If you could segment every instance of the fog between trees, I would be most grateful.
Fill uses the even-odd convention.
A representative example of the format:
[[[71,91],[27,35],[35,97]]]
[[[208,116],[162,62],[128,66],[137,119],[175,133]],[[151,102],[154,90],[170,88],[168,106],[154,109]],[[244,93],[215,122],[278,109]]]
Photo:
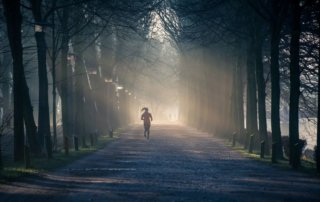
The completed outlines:
[[[93,134],[107,134],[112,130],[139,121],[141,107],[149,107],[156,120],[174,120],[206,132],[229,139],[234,138],[248,149],[260,150],[260,143],[264,140],[264,153],[272,155],[272,163],[287,156],[293,168],[299,167],[303,143],[299,134],[299,121],[309,119],[311,127],[319,126],[316,120],[319,116],[318,104],[319,84],[319,0],[313,0],[277,0],[259,1],[243,0],[239,1],[173,0],[139,1],[115,0],[106,1],[98,0],[3,0],[1,4],[1,65],[1,105],[3,121],[8,114],[13,114],[13,158],[17,161],[24,159],[24,146],[28,145],[34,155],[44,153],[51,159],[53,150],[63,149],[67,155],[69,147],[88,146]],[[309,134],[318,141],[309,144],[319,145],[319,127],[317,131]],[[283,145],[281,136],[289,135],[288,146]],[[288,134],[283,134],[283,126],[288,123]],[[291,153],[283,154],[283,146],[288,147]],[[316,165],[320,166],[319,157]]]

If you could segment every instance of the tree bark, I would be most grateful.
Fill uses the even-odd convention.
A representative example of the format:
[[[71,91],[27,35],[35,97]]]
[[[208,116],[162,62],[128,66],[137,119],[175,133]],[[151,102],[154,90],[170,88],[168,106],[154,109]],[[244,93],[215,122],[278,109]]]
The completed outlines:
[[[319,122],[320,118],[320,68],[318,68],[318,87],[317,91],[318,101],[317,120],[317,139],[316,154],[316,160],[317,170],[319,174],[320,172],[320,120]],[[320,48],[318,51],[318,67],[320,67]]]
[[[75,112],[74,110],[75,116],[75,134],[82,142],[82,147],[86,147],[86,137],[85,139],[86,133],[86,128],[84,108],[85,106],[84,83],[84,71],[82,54],[77,50],[80,50],[76,47],[79,45],[75,45],[76,60],[75,65],[75,70],[74,74],[76,75],[75,80],[75,95],[74,100]]]
[[[300,25],[301,9],[299,4],[301,0],[292,0],[291,3],[292,16],[292,20],[291,24],[292,26],[291,30],[290,53],[290,102],[289,107],[290,105],[289,114],[289,134],[290,154],[289,158],[291,166],[294,168],[300,167],[300,158],[299,149],[297,145],[295,145],[299,143],[299,107],[300,85],[300,79],[299,56],[299,48],[300,44],[299,43],[301,30]]]
[[[41,10],[42,0],[32,0],[31,2],[32,10],[36,26],[41,27],[41,30],[35,30],[35,37],[37,46],[38,64],[39,89],[39,105],[38,128],[38,132],[41,146],[44,147],[44,143],[47,151],[48,158],[52,158],[52,146],[50,128],[50,118],[48,98],[48,82],[47,71],[46,60],[47,48],[45,39],[44,24],[42,17]]]
[[[23,84],[25,79],[23,65],[23,60],[21,36],[21,29],[22,17],[20,9],[20,0],[3,0],[4,14],[6,18],[6,22],[8,35],[13,61],[13,83],[14,105],[14,153],[13,151],[15,161],[20,161],[24,159],[24,136],[23,113],[24,106],[23,103]]]
[[[48,80],[47,76],[46,57],[46,50],[47,50],[45,41],[44,34],[43,32],[39,32],[35,34],[36,36],[37,45],[38,53],[38,65],[39,71],[38,69],[39,79],[39,112],[38,127],[39,127],[38,131],[40,136],[41,143],[43,146],[43,139],[45,142],[45,144],[47,152],[48,157],[51,158],[52,156],[52,147],[50,129],[50,116],[49,112],[48,93]]]
[[[72,74],[71,73],[68,69],[69,68],[68,63],[68,46],[69,40],[68,25],[69,15],[68,8],[63,8],[62,15],[61,27],[62,31],[61,48],[61,56],[60,54],[61,65],[60,69],[61,75],[60,87],[61,91],[61,101],[62,119],[63,135],[64,145],[68,145],[67,140],[68,142],[68,137],[71,137],[71,132],[72,134],[70,120],[71,117],[69,113],[69,107],[70,109],[69,102],[69,98],[73,95],[70,91],[69,86],[69,82],[72,82],[72,77],[68,77]],[[65,148],[65,153],[67,156],[68,152],[68,148]]]
[[[271,96],[271,120],[272,136],[272,140],[273,144],[276,144],[275,151],[271,152],[275,153],[273,161],[275,161],[279,158],[283,157],[281,138],[280,119],[280,83],[279,62],[279,51],[280,31],[276,30],[272,30],[271,47],[271,87],[272,91]]]
[[[255,134],[257,133],[257,106],[256,85],[256,70],[254,58],[254,44],[253,37],[248,44],[247,61],[247,111],[246,115],[247,114],[246,118],[247,128],[248,135]],[[246,146],[248,146],[248,141],[246,141]]]
[[[320,118],[320,49],[318,45],[318,48],[318,82],[318,86],[317,90],[318,102],[317,121],[317,139],[316,154],[316,160],[317,170],[319,174],[320,172],[320,120],[319,122]],[[318,21],[317,19],[318,25],[318,37],[320,37],[320,15],[318,11]]]
[[[265,146],[264,150],[266,155],[269,155],[269,146],[267,129],[266,110],[266,88],[264,74],[264,69],[262,59],[262,54],[263,40],[261,34],[261,28],[260,26],[256,24],[255,31],[255,51],[256,75],[256,79],[258,90],[258,103],[259,127],[260,141],[264,141],[265,142]]]
[[[3,55],[3,59],[1,64],[2,68],[1,73],[3,73],[4,74],[0,77],[3,78],[3,82],[1,87],[3,95],[3,114],[8,114],[10,111],[10,86],[11,82],[10,73],[12,71],[11,68],[12,61],[11,57],[10,52],[4,52]]]
[[[244,109],[243,96],[244,98],[243,91],[243,77],[242,68],[243,70],[242,63],[243,58],[242,60],[243,55],[241,49],[242,49],[240,45],[239,47],[238,56],[237,55],[236,74],[236,120],[237,126],[236,124],[237,131],[240,136],[240,140],[243,144],[244,142],[243,134],[244,130]]]
[[[86,140],[87,130],[86,132],[87,127],[87,123],[85,121],[86,119],[85,106],[87,102],[86,94],[85,94],[87,87],[86,85],[88,85],[87,74],[85,67],[83,56],[82,47],[82,36],[78,35],[74,37],[73,45],[75,57],[75,62],[74,73],[75,77],[74,90],[74,100],[75,112],[74,110],[75,116],[75,135],[81,140],[82,146],[83,147],[87,147]]]
[[[52,15],[52,52],[52,71],[51,69],[52,75],[52,115],[53,133],[53,150],[56,151],[57,151],[57,124],[56,117],[56,91],[57,93],[56,84],[56,66],[57,52],[57,48],[55,42],[56,38],[55,31],[55,25],[54,27],[55,21],[55,12],[53,12]]]
[[[38,155],[41,153],[41,149],[37,135],[37,128],[34,117],[33,112],[33,107],[31,101],[31,99],[29,93],[29,89],[26,80],[24,80],[23,83],[23,94],[24,98],[23,100],[24,104],[23,113],[26,132],[28,142],[30,149],[31,152],[37,155]]]
[[[272,19],[270,24],[271,26],[271,62],[270,66],[271,70],[271,117],[272,141],[272,144],[274,144],[272,152],[272,162],[275,163],[279,158],[283,158],[282,144],[281,139],[280,116],[280,83],[279,60],[279,52],[280,36],[283,20],[287,9],[287,4],[286,0],[279,1],[277,0],[272,0]]]

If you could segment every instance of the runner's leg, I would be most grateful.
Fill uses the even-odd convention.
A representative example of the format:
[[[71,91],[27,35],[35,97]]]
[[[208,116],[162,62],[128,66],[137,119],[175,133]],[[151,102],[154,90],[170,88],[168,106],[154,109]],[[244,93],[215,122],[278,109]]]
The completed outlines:
[[[144,136],[146,139],[147,131],[147,126],[148,125],[144,124]]]
[[[150,125],[148,125],[147,128],[147,139],[149,139],[150,131]]]

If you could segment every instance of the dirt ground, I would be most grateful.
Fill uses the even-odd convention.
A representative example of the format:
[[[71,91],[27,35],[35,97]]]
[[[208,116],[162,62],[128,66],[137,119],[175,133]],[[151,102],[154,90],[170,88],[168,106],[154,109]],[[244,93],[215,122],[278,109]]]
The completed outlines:
[[[27,201],[55,202],[68,201],[213,201],[320,201],[320,179],[303,174],[274,167],[246,158],[224,146],[222,141],[207,134],[186,127],[175,125],[153,125],[151,129],[151,137],[149,141],[144,138],[141,126],[134,126],[121,135],[119,139],[109,144],[103,149],[54,172],[41,174],[37,176],[22,178],[18,181],[0,185],[0,201],[4,202]]]

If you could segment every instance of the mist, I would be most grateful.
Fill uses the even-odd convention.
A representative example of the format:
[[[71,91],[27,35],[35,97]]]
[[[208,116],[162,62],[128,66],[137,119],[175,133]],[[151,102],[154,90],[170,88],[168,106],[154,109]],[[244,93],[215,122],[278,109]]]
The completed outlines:
[[[142,124],[141,115],[146,106],[153,117],[153,123],[160,124],[184,125],[217,137],[232,139],[244,147],[271,155],[274,163],[283,157],[288,158],[292,167],[299,167],[301,157],[311,159],[316,150],[315,146],[319,144],[318,118],[319,74],[319,32],[318,11],[319,1],[308,3],[297,12],[292,2],[278,3],[275,7],[269,2],[239,1],[106,1],[94,0],[67,4],[59,1],[45,1],[16,8],[23,21],[15,22],[5,10],[0,22],[8,28],[1,30],[1,121],[10,113],[14,118],[7,140],[15,149],[13,153],[8,151],[18,161],[24,158],[24,144],[28,145],[34,154],[46,153],[50,159],[53,151],[62,150],[68,153],[70,147],[79,150],[78,146],[86,148],[92,141],[93,134],[104,135],[133,124]],[[286,153],[286,148],[296,152]],[[300,149],[293,145],[301,145]]]

